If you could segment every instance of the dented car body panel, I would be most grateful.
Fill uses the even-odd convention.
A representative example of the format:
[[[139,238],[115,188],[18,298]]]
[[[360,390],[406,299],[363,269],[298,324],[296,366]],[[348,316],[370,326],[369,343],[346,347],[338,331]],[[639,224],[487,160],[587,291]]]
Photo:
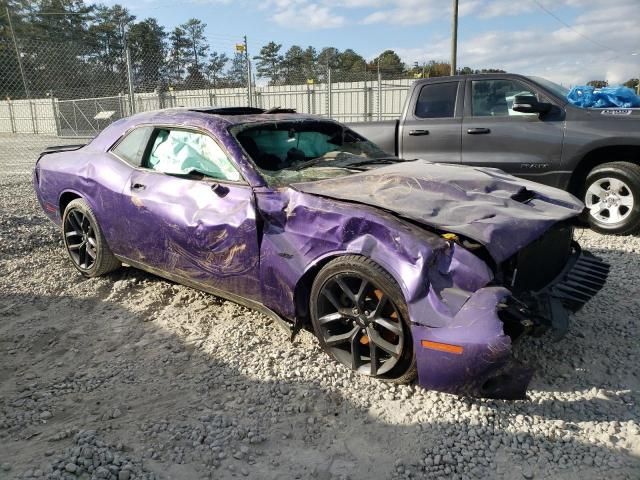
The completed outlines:
[[[440,164],[419,160],[381,167],[370,172],[357,173],[348,177],[305,183],[293,184],[294,188],[309,193],[361,203],[392,210],[399,215],[438,229],[461,234],[484,244],[497,262],[503,261],[544,233],[552,224],[574,217],[582,212],[584,205],[569,193],[529,181],[518,179],[497,169],[485,168],[470,168],[458,165]]]
[[[329,180],[302,182],[282,187],[270,187],[230,130],[235,125],[269,121],[320,121],[314,117],[291,114],[227,116],[179,109],[141,114],[113,123],[88,145],[76,151],[45,152],[34,169],[34,184],[38,199],[51,220],[60,224],[65,198],[83,197],[91,206],[113,253],[124,262],[252,306],[258,306],[299,328],[308,320],[309,281],[328,260],[343,255],[360,255],[375,261],[395,279],[407,303],[421,386],[453,393],[522,399],[533,371],[513,359],[512,338],[505,332],[505,317],[500,314],[512,294],[499,267],[556,225],[576,218],[583,204],[565,192],[515,178],[493,169],[478,169],[418,161],[396,164]],[[185,127],[203,132],[215,139],[241,174],[243,180],[235,182],[177,177],[128,164],[109,151],[127,131],[141,125]],[[542,315],[534,306],[546,291],[531,300],[525,291],[519,315]],[[427,347],[432,344],[458,346],[460,351],[444,351]]]

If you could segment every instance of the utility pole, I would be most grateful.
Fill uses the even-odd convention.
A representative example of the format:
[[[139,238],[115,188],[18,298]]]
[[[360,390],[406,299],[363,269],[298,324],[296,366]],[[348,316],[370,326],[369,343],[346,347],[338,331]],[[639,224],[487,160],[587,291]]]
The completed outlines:
[[[253,102],[253,95],[252,80],[251,65],[248,50],[247,36],[246,35],[243,37],[244,41],[244,50],[247,66],[247,85],[248,91],[247,89],[248,99],[248,106],[251,107]]]
[[[458,0],[452,0],[452,27],[451,50],[451,69],[450,74],[455,76],[457,68],[457,42],[458,20]]]
[[[30,95],[26,79],[21,57],[12,23],[11,17],[8,6],[6,8],[6,13],[14,45],[16,51],[17,59],[25,93],[27,99],[30,99]]]

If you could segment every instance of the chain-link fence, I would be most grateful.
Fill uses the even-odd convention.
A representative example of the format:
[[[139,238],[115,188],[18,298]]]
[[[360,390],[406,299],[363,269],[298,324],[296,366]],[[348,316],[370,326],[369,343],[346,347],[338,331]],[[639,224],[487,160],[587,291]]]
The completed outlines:
[[[293,108],[300,112],[332,117],[341,121],[371,121],[391,119],[400,115],[412,79],[405,71],[374,68],[363,64],[347,69],[314,63],[309,67],[290,68],[266,78],[254,76],[249,89],[246,56],[240,52],[228,60],[230,67],[223,71],[206,64],[176,65],[168,51],[161,55],[151,48],[122,48],[118,51],[95,53],[88,45],[17,39],[16,43],[0,40],[0,99],[0,133],[45,135],[69,137],[92,137],[112,122],[134,113],[172,107],[229,106],[245,106]]]

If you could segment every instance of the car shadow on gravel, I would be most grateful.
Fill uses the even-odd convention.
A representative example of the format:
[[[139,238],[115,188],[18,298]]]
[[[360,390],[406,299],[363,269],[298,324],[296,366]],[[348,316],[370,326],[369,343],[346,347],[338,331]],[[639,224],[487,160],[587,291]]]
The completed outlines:
[[[329,362],[305,332],[295,346],[288,343],[285,334],[270,333],[275,324],[226,302],[216,303],[216,316],[226,307],[236,314],[214,323],[208,336],[198,337],[162,326],[153,310],[176,300],[162,293],[156,306],[138,311],[137,303],[112,300],[132,297],[132,282],[122,284],[123,279],[172,285],[147,275],[114,273],[107,280],[117,280],[108,300],[101,295],[91,298],[0,295],[0,342],[3,360],[0,369],[0,443],[0,462],[14,478],[32,478],[48,471],[74,476],[90,471],[117,477],[126,470],[138,478],[376,478],[438,477],[454,475],[479,478],[578,478],[599,478],[603,475],[635,479],[640,465],[624,423],[639,417],[634,404],[613,411],[603,398],[535,395],[531,401],[510,402],[461,398],[411,387],[394,387],[359,376]],[[234,331],[240,331],[237,357],[225,351]],[[189,303],[183,309],[185,325],[207,312],[189,312]],[[631,392],[632,401],[638,403],[637,393]],[[265,334],[270,344],[260,341]]]

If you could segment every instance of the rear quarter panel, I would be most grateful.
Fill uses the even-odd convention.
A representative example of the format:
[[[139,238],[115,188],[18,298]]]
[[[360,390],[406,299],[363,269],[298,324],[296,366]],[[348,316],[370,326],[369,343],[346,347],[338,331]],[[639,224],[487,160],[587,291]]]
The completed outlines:
[[[38,198],[48,216],[59,225],[64,212],[60,210],[60,201],[63,194],[68,192],[73,193],[86,200],[91,207],[111,248],[116,254],[119,249],[115,229],[117,223],[119,202],[125,185],[133,169],[109,153],[103,153],[82,149],[73,152],[64,152],[46,155],[41,158],[36,167],[35,187]]]

